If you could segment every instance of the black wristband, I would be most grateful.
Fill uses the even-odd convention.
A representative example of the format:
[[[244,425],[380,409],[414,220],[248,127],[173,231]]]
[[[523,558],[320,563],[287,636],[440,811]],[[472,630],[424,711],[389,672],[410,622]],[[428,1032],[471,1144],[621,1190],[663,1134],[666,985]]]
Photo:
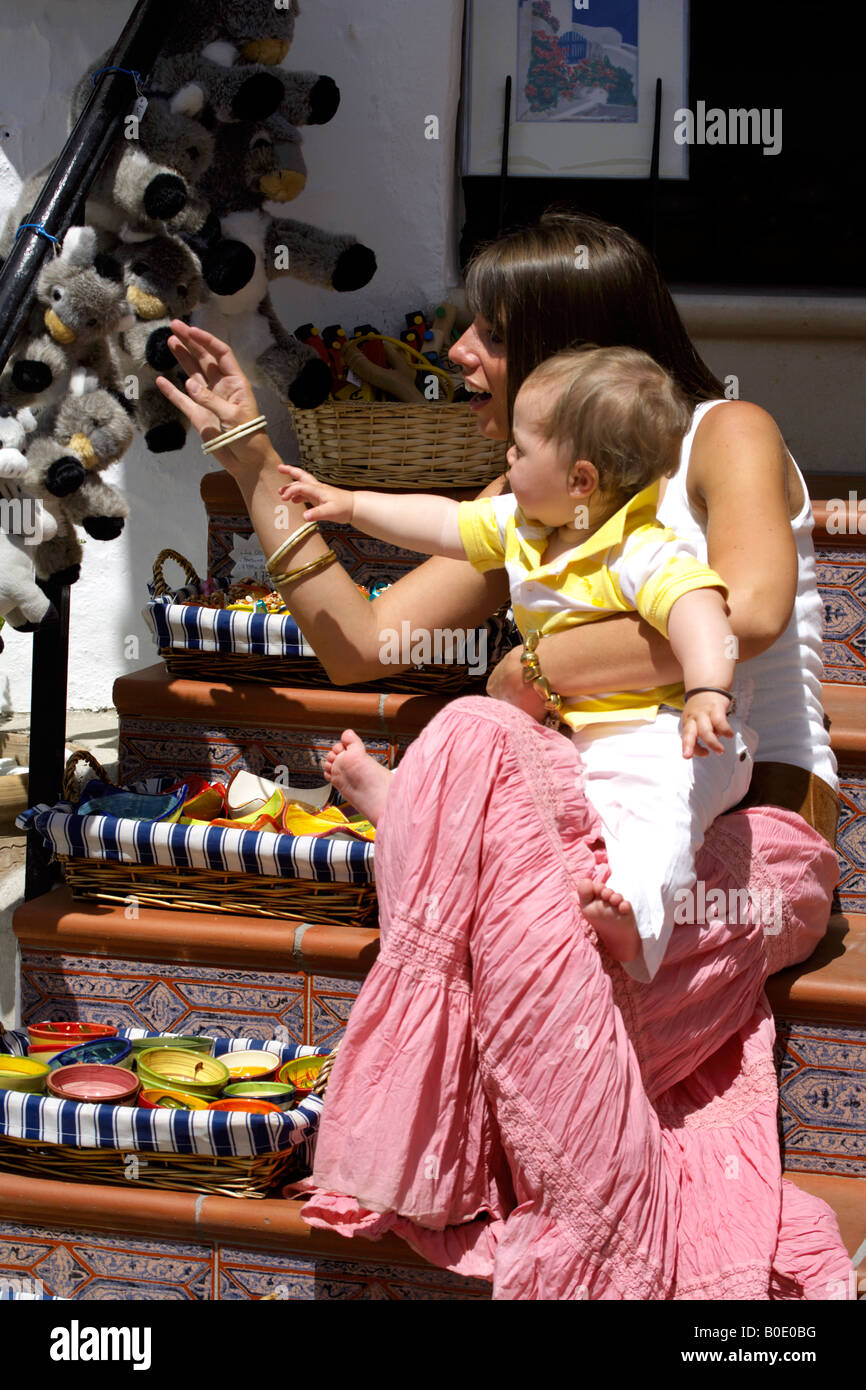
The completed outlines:
[[[736,697],[732,692],[724,689],[713,687],[697,687],[685,692],[684,697],[684,703],[688,702],[691,696],[700,693],[716,693],[725,696],[729,699],[730,703],[727,713],[736,713]]]

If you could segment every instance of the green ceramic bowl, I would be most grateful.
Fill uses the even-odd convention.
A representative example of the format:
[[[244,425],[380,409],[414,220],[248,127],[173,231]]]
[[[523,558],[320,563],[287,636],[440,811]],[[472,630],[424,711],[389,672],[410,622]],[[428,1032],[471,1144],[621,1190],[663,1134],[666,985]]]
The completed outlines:
[[[194,1095],[214,1098],[230,1080],[228,1069],[218,1060],[202,1053],[170,1047],[159,1047],[139,1053],[137,1071],[143,1088],[166,1087],[182,1090]]]
[[[4,1055],[0,1055],[0,1089],[37,1094],[42,1094],[45,1090],[49,1068],[48,1064],[35,1058]]]
[[[143,1052],[159,1048],[166,1049],[178,1049],[197,1052],[210,1053],[216,1040],[212,1037],[206,1036],[161,1035],[150,1037],[132,1039],[132,1049],[130,1062],[136,1061]]]
[[[297,1089],[291,1085],[270,1081],[251,1081],[240,1083],[233,1083],[225,1088],[223,1096],[227,1098],[257,1099],[267,1101],[282,1109],[292,1108],[300,1098]]]

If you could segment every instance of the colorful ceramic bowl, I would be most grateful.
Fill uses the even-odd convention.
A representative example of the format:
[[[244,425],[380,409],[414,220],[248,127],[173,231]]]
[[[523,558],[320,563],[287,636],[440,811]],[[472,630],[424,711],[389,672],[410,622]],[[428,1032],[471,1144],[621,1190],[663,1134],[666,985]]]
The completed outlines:
[[[222,1060],[230,1074],[231,1082],[275,1080],[280,1064],[279,1055],[263,1050],[240,1050],[224,1054]]]
[[[127,1059],[131,1051],[131,1043],[127,1040],[116,1037],[97,1039],[79,1044],[61,1051],[50,1065],[52,1069],[77,1064],[92,1064],[119,1065]]]
[[[254,1082],[234,1083],[226,1087],[223,1092],[224,1098],[237,1098],[263,1100],[275,1105],[282,1110],[293,1108],[301,1097],[301,1093],[292,1085],[271,1081],[258,1081]]]
[[[194,1095],[214,1098],[230,1080],[228,1069],[218,1059],[193,1051],[162,1047],[144,1051],[138,1056],[137,1069],[143,1087],[148,1089],[161,1086],[173,1089],[181,1089]]]
[[[258,1114],[280,1114],[284,1113],[277,1106],[262,1100],[231,1097],[213,1102],[208,1106],[209,1110],[224,1112],[242,1112]]]
[[[63,1049],[97,1038],[117,1036],[117,1027],[108,1025],[83,1022],[79,1020],[42,1022],[28,1026],[28,1037],[32,1045],[49,1044],[57,1041]]]
[[[136,1102],[138,1106],[149,1109],[164,1108],[168,1109],[201,1110],[210,1108],[208,1101],[202,1097],[178,1090],[166,1088],[156,1087],[140,1091]]]
[[[76,1064],[51,1071],[48,1077],[48,1092],[59,1099],[120,1105],[132,1105],[139,1090],[139,1081],[129,1069],[101,1064]]]
[[[0,1055],[0,1089],[37,1094],[44,1092],[49,1069],[48,1063],[34,1058]]]
[[[51,1063],[62,1051],[66,1050],[65,1045],[60,1045],[56,1044],[34,1045],[28,1046],[27,1055],[45,1063]]]
[[[326,1060],[324,1056],[308,1056],[294,1059],[287,1062],[279,1069],[278,1081],[291,1085],[304,1094],[308,1094],[314,1085],[322,1066]]]

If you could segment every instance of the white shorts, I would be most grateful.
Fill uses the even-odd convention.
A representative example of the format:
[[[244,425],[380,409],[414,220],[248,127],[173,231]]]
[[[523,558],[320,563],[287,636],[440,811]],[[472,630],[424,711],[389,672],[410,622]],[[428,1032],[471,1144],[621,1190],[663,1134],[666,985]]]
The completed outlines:
[[[682,756],[681,712],[662,705],[654,721],[597,725],[573,732],[572,736],[586,770],[586,795],[602,820],[610,870],[610,885],[632,904],[642,945],[642,955],[624,967],[635,980],[651,981],[662,962],[675,920],[675,911],[696,888],[695,859],[713,819],[739,802],[749,788],[758,736],[745,721],[750,691],[735,686],[739,706],[746,706],[745,712],[727,716],[735,737],[721,739],[725,752],[687,759]]]

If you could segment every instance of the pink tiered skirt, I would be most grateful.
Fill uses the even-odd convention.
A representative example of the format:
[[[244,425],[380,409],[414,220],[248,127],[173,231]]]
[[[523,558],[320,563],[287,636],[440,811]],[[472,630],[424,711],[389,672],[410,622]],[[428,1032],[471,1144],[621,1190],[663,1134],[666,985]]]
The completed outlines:
[[[696,865],[707,892],[748,889],[752,903],[773,903],[768,935],[755,910],[676,927],[664,964],[651,984],[636,983],[604,953],[577,904],[575,878],[607,868],[597,818],[582,793],[582,769],[572,742],[499,701],[468,697],[441,712],[408,751],[391,791],[376,845],[383,949],[357,999],[334,1067],[323,1113],[306,1221],[347,1235],[395,1232],[437,1266],[491,1280],[495,1299],[691,1299],[848,1298],[851,1266],[830,1208],[781,1179],[773,1021],[762,987],[768,971],[808,958],[825,930],[838,867],[830,847],[793,812],[758,807],[719,818]]]

